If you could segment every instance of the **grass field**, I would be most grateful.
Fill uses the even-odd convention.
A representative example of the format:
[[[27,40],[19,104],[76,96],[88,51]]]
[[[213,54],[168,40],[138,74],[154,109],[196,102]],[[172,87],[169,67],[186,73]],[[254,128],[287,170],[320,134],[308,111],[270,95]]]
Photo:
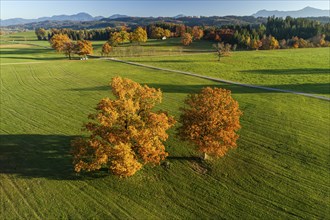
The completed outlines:
[[[168,72],[152,70],[104,60],[73,61],[63,60],[60,55],[48,50],[42,51],[40,47],[18,48],[1,48],[1,107],[0,138],[0,219],[133,219],[283,219],[327,219],[330,213],[329,201],[330,135],[330,102],[284,93],[276,93],[224,84]],[[163,109],[178,118],[183,99],[190,93],[197,92],[204,86],[216,86],[232,90],[234,98],[238,101],[243,112],[238,148],[230,151],[225,157],[207,164],[190,159],[197,154],[189,144],[179,141],[174,134],[174,128],[170,131],[172,135],[166,144],[170,157],[171,166],[169,170],[162,167],[145,167],[131,178],[121,179],[103,172],[92,175],[78,175],[73,172],[69,152],[71,139],[81,134],[80,127],[101,97],[110,96],[108,84],[112,77],[119,75],[163,90],[164,99],[157,109]],[[275,86],[309,84],[328,84],[317,90],[300,86],[303,91],[325,95],[329,94],[326,50],[318,49],[284,51],[240,52],[218,64],[213,55],[186,56],[154,58],[137,58],[132,60],[172,68],[183,69],[202,74],[250,83]],[[293,70],[285,75],[276,73],[280,69]],[[309,75],[304,69],[317,69]],[[12,55],[5,51],[14,49]],[[224,70],[217,75],[217,69]],[[312,55],[319,59],[311,59]]]
[[[220,62],[216,62],[217,58],[215,54],[211,54],[186,56],[150,57],[126,58],[126,60],[137,62],[149,65],[191,72],[200,74],[249,84],[261,85],[271,87],[317,94],[325,96],[329,96],[330,92],[330,69],[329,65],[330,57],[330,48],[314,48],[310,49],[259,51],[246,51],[234,52],[231,57],[224,57]]]
[[[146,42],[139,45],[132,43],[124,43],[112,48],[111,56],[117,57],[134,56],[148,56],[171,55],[179,55],[187,53],[198,52],[207,52],[212,51],[212,42],[202,40],[194,42],[188,46],[183,46],[179,38],[170,38],[166,40],[162,40],[150,39]],[[0,36],[0,44],[28,44],[37,45],[41,47],[48,47],[50,46],[48,41],[41,40],[37,40],[35,33],[31,31],[26,32],[13,34]],[[93,46],[95,55],[101,55],[102,45],[107,41],[92,41]]]

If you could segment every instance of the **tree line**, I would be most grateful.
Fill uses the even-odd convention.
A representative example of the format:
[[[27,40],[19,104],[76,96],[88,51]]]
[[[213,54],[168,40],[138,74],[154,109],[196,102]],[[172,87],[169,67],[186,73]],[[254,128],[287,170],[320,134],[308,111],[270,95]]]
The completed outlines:
[[[266,24],[256,25],[229,25],[218,28],[211,26],[195,26],[191,27],[183,24],[179,24],[160,22],[154,24],[150,24],[144,27],[138,27],[134,29],[127,27],[86,30],[58,29],[51,29],[48,31],[42,28],[36,29],[35,32],[39,40],[50,40],[55,34],[65,34],[72,40],[103,40],[108,41],[113,46],[125,42],[137,42],[134,38],[134,33],[137,28],[142,29],[146,31],[146,38],[155,39],[159,39],[173,37],[181,37],[183,45],[188,45],[194,40],[202,39],[211,41],[228,43],[240,49],[267,49],[307,47],[329,46],[330,34],[330,23],[321,23],[317,21],[301,18],[297,18],[285,17],[287,18],[268,17]]]

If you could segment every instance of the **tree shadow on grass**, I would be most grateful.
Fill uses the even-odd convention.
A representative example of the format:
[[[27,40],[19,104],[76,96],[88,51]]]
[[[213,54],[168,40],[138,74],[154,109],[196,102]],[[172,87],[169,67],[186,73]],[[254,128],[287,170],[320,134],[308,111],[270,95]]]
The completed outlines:
[[[169,156],[165,159],[172,161],[170,160],[186,161],[193,161],[200,162],[203,160],[199,157],[195,156]]]
[[[8,48],[10,49],[4,49],[0,51],[1,56],[10,55],[18,55],[16,56],[23,55],[39,54],[43,54],[47,53],[55,51],[54,50],[46,48],[41,48],[37,47],[39,48],[24,48],[14,49]]]
[[[62,57],[27,57],[11,56],[1,56],[1,58],[11,59],[15,60],[19,59],[17,60],[36,60],[41,61],[58,60],[70,60],[64,56]],[[80,58],[73,58],[72,60],[76,59],[77,60]]]
[[[241,71],[239,72],[246,73],[252,73],[270,75],[295,75],[314,74],[330,74],[330,72],[329,68],[303,68],[299,69],[269,69],[251,70],[247,70]]]
[[[140,63],[191,63],[196,61],[190,60],[176,60],[172,59],[174,60],[161,60],[155,61],[151,60],[147,61],[149,60],[141,61],[137,61]],[[166,50],[165,53],[167,52]]]
[[[196,93],[200,92],[202,88],[207,87],[212,87],[210,88],[216,87],[231,90],[233,94],[240,94],[263,93],[284,93],[280,91],[271,91],[262,89],[252,88],[241,86],[229,84],[225,84],[193,85],[182,85],[166,84],[148,83],[147,86],[155,88],[160,88],[162,92],[169,93]],[[326,95],[330,94],[330,83],[307,83],[305,84],[294,84],[272,85],[266,85],[263,87],[268,87],[299,92],[303,92],[313,94],[326,94]],[[71,91],[111,91],[110,85],[106,85],[102,86],[91,87],[81,88],[75,88],[69,90]]]
[[[53,135],[23,134],[18,134],[16,135],[0,135],[0,174],[13,174],[19,177],[26,178],[43,178],[61,180],[75,180],[92,177],[92,178],[99,177],[103,177],[107,173],[100,171],[95,174],[79,175],[74,172],[72,162],[72,157],[70,154],[70,142],[75,136]]]

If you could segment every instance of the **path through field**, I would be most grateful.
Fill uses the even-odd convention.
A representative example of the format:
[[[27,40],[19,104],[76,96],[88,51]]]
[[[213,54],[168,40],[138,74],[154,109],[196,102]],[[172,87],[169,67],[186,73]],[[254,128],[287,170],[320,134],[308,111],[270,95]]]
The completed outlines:
[[[294,91],[281,89],[274,88],[261,86],[242,83],[227,80],[218,78],[211,77],[190,72],[187,72],[183,71],[164,68],[152,66],[144,64],[133,62],[122,60],[120,60],[116,58],[100,58],[103,59],[110,60],[112,61],[124,63],[131,65],[144,67],[157,70],[172,72],[188,75],[200,78],[211,80],[217,82],[225,83],[230,84],[241,86],[258,89],[266,90],[271,91],[288,93],[305,96],[314,98],[322,100],[330,101],[329,97],[320,96],[312,94]]]

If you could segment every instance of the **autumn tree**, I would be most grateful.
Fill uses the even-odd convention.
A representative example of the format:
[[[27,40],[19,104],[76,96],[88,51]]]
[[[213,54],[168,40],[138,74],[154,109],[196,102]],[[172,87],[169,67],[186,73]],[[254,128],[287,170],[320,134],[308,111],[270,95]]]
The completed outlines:
[[[271,36],[269,38],[271,39],[269,40],[270,42],[269,48],[272,49],[279,49],[279,43],[277,39],[275,37]]]
[[[166,38],[170,38],[172,34],[170,30],[166,29],[164,29],[164,35]]]
[[[118,33],[120,32],[115,32],[111,34],[109,41],[111,45],[116,46],[121,43],[123,42],[120,34]]]
[[[291,41],[290,39],[290,44],[291,44],[293,48],[299,48],[299,39],[296,35],[295,37],[292,37]]]
[[[72,151],[74,159],[74,167],[76,172],[97,170],[103,167],[107,167],[114,174],[124,177],[131,176],[145,164],[157,165],[168,155],[166,151],[163,143],[168,137],[167,130],[174,125],[175,121],[173,117],[167,115],[167,113],[162,111],[154,112],[152,110],[155,105],[161,102],[162,96],[160,89],[151,88],[139,84],[130,80],[119,77],[114,77],[111,83],[112,92],[116,99],[103,98],[98,104],[96,108],[97,112],[89,116],[90,122],[84,125],[85,129],[91,134],[86,138],[81,138],[75,139],[72,143]]]
[[[102,56],[108,56],[112,49],[111,45],[107,42],[103,44],[102,49],[102,53],[101,51]]]
[[[71,41],[67,35],[65,34],[55,34],[50,40],[51,47],[57,51],[58,52],[62,52],[64,48],[64,47],[66,44],[71,42]]]
[[[257,50],[262,46],[262,42],[259,40],[255,38],[253,38],[250,42],[250,48]]]
[[[85,56],[89,54],[92,54],[93,52],[93,47],[91,42],[86,40],[78,40],[76,44],[77,49],[76,54],[80,55],[81,56]]]
[[[37,35],[38,40],[46,40],[47,31],[45,29],[41,28],[37,28],[35,31],[36,37]]]
[[[186,32],[186,26],[184,25],[177,25],[175,31],[175,36],[178,37],[182,37]]]
[[[73,55],[76,53],[77,53],[77,49],[78,49],[76,44],[70,41],[71,42],[65,42],[63,46],[63,51],[66,56],[69,57],[70,61],[71,60]]]
[[[282,39],[279,43],[281,49],[286,49],[287,47],[287,41],[284,39]]]
[[[279,47],[279,43],[276,38],[270,35],[268,37],[264,36],[263,37],[261,41],[262,43],[262,49],[268,50],[271,49],[278,49]]]
[[[119,44],[121,44],[130,40],[130,34],[125,30],[127,29],[121,28],[123,29],[119,32],[115,32],[111,34],[109,41],[111,45],[116,46]]]
[[[213,156],[224,156],[229,149],[237,146],[236,141],[239,137],[236,132],[240,129],[240,124],[239,119],[242,113],[239,109],[238,102],[231,97],[231,91],[226,89],[206,87],[202,89],[201,93],[189,95],[185,102],[185,107],[181,109],[182,113],[180,117],[180,121],[181,125],[178,129],[179,136],[184,140],[190,141],[197,146],[200,152],[204,153],[204,158],[206,158],[206,154]]]
[[[213,46],[216,50],[218,58],[218,61],[220,61],[220,58],[226,56],[230,56],[231,45],[227,43],[228,44],[224,44],[224,42],[218,42],[217,44],[213,44]]]
[[[164,37],[165,33],[164,34],[164,29],[160,27],[153,27],[151,31],[151,38],[158,39],[162,39],[160,38]]]
[[[199,40],[203,37],[204,33],[202,29],[199,28],[201,27],[195,26],[194,26],[192,30],[192,35],[194,40]]]
[[[147,40],[147,34],[146,30],[145,30],[141,27],[137,27],[139,28],[136,28],[132,34],[131,40],[133,41],[131,42],[138,42],[140,44],[142,42],[146,42]]]
[[[192,42],[192,38],[191,34],[187,33],[185,33],[182,35],[181,42],[182,44],[186,46],[190,45]]]
[[[124,29],[119,32],[119,36],[121,43],[123,43],[129,41],[129,33],[125,30],[127,29]]]

